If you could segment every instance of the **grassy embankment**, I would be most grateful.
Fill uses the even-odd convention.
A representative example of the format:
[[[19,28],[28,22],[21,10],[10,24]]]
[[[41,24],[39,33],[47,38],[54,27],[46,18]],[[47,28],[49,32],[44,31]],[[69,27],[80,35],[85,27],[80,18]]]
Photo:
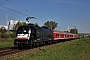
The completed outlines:
[[[18,55],[13,57],[9,57],[9,59],[14,60],[12,59],[17,60],[90,60],[90,40],[88,39],[89,40],[83,39],[79,40],[78,40],[71,42],[65,42],[61,44],[60,43],[47,46],[41,47],[43,49],[41,50],[38,48],[30,49],[30,51],[26,51],[26,53],[24,54]]]
[[[1,40],[3,39],[0,39],[0,48],[11,47],[9,46],[14,46],[13,41],[14,43],[14,39],[8,39],[10,40],[5,39]]]
[[[13,33],[5,33],[1,34],[0,32],[0,48],[11,47],[9,46],[14,46],[13,43],[13,42],[15,38]]]
[[[9,46],[14,46],[13,42],[0,42],[0,48],[11,47]]]

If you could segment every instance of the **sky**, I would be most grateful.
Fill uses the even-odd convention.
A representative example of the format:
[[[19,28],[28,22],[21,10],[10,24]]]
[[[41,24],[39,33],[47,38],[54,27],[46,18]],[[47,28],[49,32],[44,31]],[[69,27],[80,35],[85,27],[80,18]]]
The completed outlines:
[[[26,17],[28,17],[32,16],[36,18],[37,19],[30,19],[29,21],[32,23],[38,23],[38,25],[42,26],[45,22],[50,21],[56,21],[54,22],[58,23],[58,25],[57,29],[61,30],[59,31],[66,30],[66,29],[69,25],[70,29],[77,27],[75,28],[77,28],[79,33],[90,33],[90,0],[0,0],[0,25],[6,25],[6,12],[7,14],[8,19],[7,17],[7,19],[8,21],[13,19],[14,20],[26,21]]]

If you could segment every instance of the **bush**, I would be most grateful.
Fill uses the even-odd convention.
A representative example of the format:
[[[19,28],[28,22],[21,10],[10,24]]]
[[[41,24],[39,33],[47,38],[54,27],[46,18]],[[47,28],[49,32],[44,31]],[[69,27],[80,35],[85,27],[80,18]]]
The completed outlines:
[[[90,36],[89,36],[86,38],[87,42],[90,42]]]
[[[0,40],[11,40],[15,38],[15,34],[13,33],[1,33],[0,36],[1,39]]]

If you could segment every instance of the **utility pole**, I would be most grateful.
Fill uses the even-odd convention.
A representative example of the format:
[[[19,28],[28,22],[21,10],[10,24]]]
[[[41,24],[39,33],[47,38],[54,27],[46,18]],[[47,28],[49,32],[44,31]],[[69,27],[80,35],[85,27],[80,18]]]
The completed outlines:
[[[60,28],[62,27],[58,27],[59,32],[60,30]]]
[[[76,25],[75,27],[75,37],[76,37]],[[75,38],[75,39],[76,39],[76,38]]]
[[[75,27],[75,35],[76,33],[76,25]]]
[[[8,26],[7,22],[8,20],[8,13],[6,11],[6,25]]]
[[[8,28],[8,33],[9,31],[9,26],[10,22],[8,22],[8,13],[6,11],[6,25]]]
[[[52,29],[52,21],[51,23],[51,31]]]

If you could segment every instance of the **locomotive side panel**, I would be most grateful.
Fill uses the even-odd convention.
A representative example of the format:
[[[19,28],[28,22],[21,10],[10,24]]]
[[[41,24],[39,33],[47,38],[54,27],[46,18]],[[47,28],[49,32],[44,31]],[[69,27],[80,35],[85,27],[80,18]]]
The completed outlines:
[[[47,28],[41,27],[43,40],[46,41],[54,39],[53,38],[52,34],[52,30],[51,30]]]

